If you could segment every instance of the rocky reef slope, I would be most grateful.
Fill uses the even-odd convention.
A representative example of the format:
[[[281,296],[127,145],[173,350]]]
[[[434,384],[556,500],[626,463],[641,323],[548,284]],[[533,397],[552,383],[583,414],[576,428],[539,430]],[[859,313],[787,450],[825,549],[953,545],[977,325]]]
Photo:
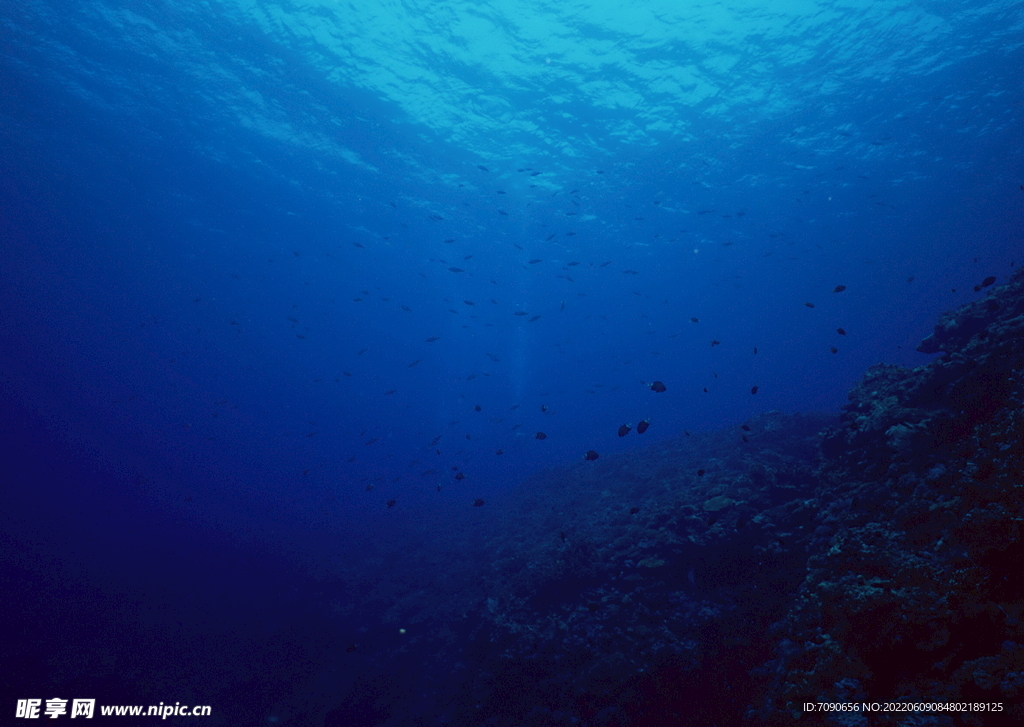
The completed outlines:
[[[924,701],[1002,703],[1003,714],[964,712],[873,714],[872,725],[978,725],[1024,717],[1024,543],[1021,538],[1024,493],[1024,272],[990,290],[983,299],[945,315],[918,350],[943,355],[916,369],[877,365],[851,393],[840,417],[768,413],[729,431],[689,437],[638,454],[545,475],[525,487],[514,524],[491,539],[495,562],[486,577],[486,610],[467,655],[472,667],[463,711],[450,704],[452,723],[491,725],[790,725],[798,715],[802,724],[870,724],[865,714],[801,714],[803,702]]]

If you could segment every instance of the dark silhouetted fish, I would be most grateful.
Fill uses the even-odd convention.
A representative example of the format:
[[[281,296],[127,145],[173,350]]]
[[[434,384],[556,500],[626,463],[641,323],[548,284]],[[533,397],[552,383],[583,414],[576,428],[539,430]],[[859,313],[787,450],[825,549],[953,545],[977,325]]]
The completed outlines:
[[[433,342],[437,340],[439,340],[439,336],[432,336],[426,339],[425,338],[425,342]]]
[[[515,317],[516,316],[525,316],[529,314],[525,311],[518,311],[514,312]]]
[[[831,354],[832,353],[834,354],[838,353],[838,348],[833,346],[834,347],[830,347]]]
[[[497,449],[495,452],[496,455],[500,455],[503,454],[503,450],[501,449]]]
[[[485,172],[489,172],[489,169],[486,167],[482,165],[477,165],[477,168]]]
[[[741,429],[745,431],[751,431],[751,429],[748,425],[744,424],[742,426],[741,424]]]
[[[809,308],[813,308],[815,307],[815,303],[805,302],[804,305]]]
[[[756,395],[758,393],[759,387],[755,385],[751,387],[751,393],[752,395]]]
[[[455,273],[460,273],[465,272],[464,269],[459,268],[455,267],[449,267],[448,270]]]
[[[532,259],[528,261],[530,265],[531,264],[535,264],[539,263],[543,261],[542,259]]]
[[[385,396],[388,396],[393,394],[396,393],[397,389],[391,389],[393,390],[389,390],[384,393]]]
[[[391,499],[386,502],[387,509],[388,508],[392,508],[396,505],[397,501],[396,499]]]
[[[754,347],[753,348],[753,353],[755,356],[758,352],[758,350],[756,346]]]
[[[546,439],[547,435],[543,432],[538,431],[534,436],[535,439],[541,440]]]
[[[508,214],[506,211],[499,209],[498,212],[499,214],[504,216],[508,216]]]
[[[699,323],[699,319],[695,317],[691,317],[690,320],[691,322],[695,323]]]
[[[653,391],[658,393],[665,392],[667,389],[665,385],[660,381],[654,381],[649,385],[649,389]]]
[[[556,235],[558,233],[551,233],[545,240],[545,241],[549,241],[553,239]]]
[[[637,434],[642,434],[647,431],[650,424],[650,419],[644,419],[639,422],[636,428]]]
[[[408,364],[409,369],[410,368],[414,367],[419,364],[423,360],[421,359],[417,359]]]
[[[401,309],[405,311],[411,312],[412,309],[409,306],[405,305],[400,305]]]
[[[534,322],[538,320],[538,319],[542,316],[538,314],[533,316],[528,319],[528,322]]]
[[[465,474],[462,472],[458,472],[455,476],[456,481],[457,480],[461,480],[465,479]]]
[[[470,306],[474,306],[475,304],[475,302],[470,300],[463,300],[464,304]]]
[[[485,500],[481,499],[482,498],[478,498],[473,501],[473,506],[478,507],[482,506],[485,504]]]
[[[832,293],[838,293],[842,292],[846,290],[846,286],[844,285],[838,285],[833,289]]]
[[[629,509],[629,513],[630,515],[634,515],[636,514],[640,511],[639,507],[634,506]]]
[[[711,341],[710,345],[713,347],[720,345],[721,342],[719,340],[715,339]]]
[[[628,424],[622,424],[618,429],[618,436],[623,437],[627,435],[633,428]]]
[[[706,471],[703,469],[699,469],[697,470],[697,474],[699,477],[703,477]]]
[[[482,411],[482,407],[478,404],[474,406],[474,410],[478,412]]]
[[[584,459],[588,461],[593,461],[599,458],[599,454],[594,450],[588,450],[584,455]]]
[[[843,336],[847,335],[845,329],[841,328],[837,328],[836,331],[839,335],[843,335]]]

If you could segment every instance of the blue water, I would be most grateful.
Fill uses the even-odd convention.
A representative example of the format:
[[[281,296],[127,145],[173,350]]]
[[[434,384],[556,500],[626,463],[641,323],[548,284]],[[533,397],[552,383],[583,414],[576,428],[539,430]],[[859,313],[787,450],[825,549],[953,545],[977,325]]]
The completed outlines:
[[[0,367],[4,412],[4,601],[14,614],[4,660],[21,665],[4,698],[101,695],[110,703],[189,700],[214,706],[214,724],[233,724],[241,704],[271,722],[305,724],[376,657],[345,658],[345,643],[399,639],[384,606],[362,600],[406,553],[438,550],[437,568],[472,557],[443,543],[509,524],[503,504],[520,483],[541,470],[579,461],[590,448],[605,458],[681,434],[723,428],[763,411],[836,411],[868,365],[881,361],[913,366],[932,359],[913,350],[942,312],[977,297],[973,285],[1022,261],[1024,7],[1018,2],[647,2],[638,6],[611,2],[151,2],[67,4],[5,1],[0,6]],[[645,419],[651,428],[619,438],[616,429]]]

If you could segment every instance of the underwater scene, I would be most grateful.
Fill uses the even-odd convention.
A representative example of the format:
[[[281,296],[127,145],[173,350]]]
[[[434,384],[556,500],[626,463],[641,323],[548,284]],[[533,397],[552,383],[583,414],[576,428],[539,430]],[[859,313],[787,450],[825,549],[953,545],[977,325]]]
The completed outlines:
[[[0,0],[0,723],[313,727],[969,727],[1020,723],[1024,715],[1024,5],[1020,0],[564,0],[94,0]]]

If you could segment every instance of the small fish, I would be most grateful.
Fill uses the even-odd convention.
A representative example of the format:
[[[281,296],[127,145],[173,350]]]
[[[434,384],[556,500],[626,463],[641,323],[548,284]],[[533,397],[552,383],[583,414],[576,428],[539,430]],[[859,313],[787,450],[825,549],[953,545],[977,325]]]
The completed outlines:
[[[442,216],[438,215],[429,215],[429,218],[436,221],[443,221],[444,219]]]
[[[639,513],[640,509],[639,507],[634,506],[629,509],[629,514],[632,515]]]
[[[397,501],[396,499],[389,499],[386,503],[387,508],[392,508],[396,505]]]
[[[838,285],[833,289],[832,293],[838,293],[842,292],[846,290],[846,286],[844,285]]]
[[[833,346],[834,347],[830,347],[831,354],[832,353],[834,354],[838,353],[838,348]]]
[[[627,435],[633,428],[628,424],[622,424],[618,429],[618,436],[623,437]]]
[[[474,406],[474,410],[477,412],[478,412],[482,411],[482,407],[478,404]]]
[[[528,261],[530,265],[531,264],[535,264],[539,263],[543,261],[542,259],[532,259]]]
[[[448,270],[455,273],[460,273],[465,272],[464,269],[459,268],[455,267],[449,267]]]
[[[552,234],[548,236],[545,240],[545,241],[549,241],[553,239],[556,235],[558,233],[552,233]]]
[[[741,424],[741,429],[748,432],[752,430],[751,429],[748,425],[744,424],[742,426]]]
[[[501,455],[504,453],[502,449],[497,449],[495,452],[496,455]]]
[[[379,441],[380,437],[375,437],[373,438],[364,443],[368,446],[371,445],[378,441]]]
[[[660,393],[665,392],[667,389],[665,385],[660,381],[654,381],[649,385],[649,389],[655,392]]]
[[[516,316],[525,316],[529,314],[525,311],[518,311],[514,312],[515,317]]]
[[[463,300],[464,304],[470,306],[474,306],[475,304],[475,302],[470,300]]]
[[[372,490],[374,487],[375,486],[371,483],[372,484],[367,484],[365,489],[366,489],[367,492],[372,491]]]
[[[426,339],[425,338],[425,342],[433,342],[439,340],[439,336],[432,336]]]
[[[703,477],[706,471],[703,469],[699,469],[697,470],[697,474],[699,477]]]
[[[847,336],[845,329],[841,328],[837,328],[836,330],[837,334],[845,336],[846,334]]]
[[[405,305],[400,305],[401,309],[405,311],[411,312],[412,309],[409,306]]]
[[[489,172],[489,169],[486,167],[482,165],[477,165],[477,168],[485,172]]]
[[[599,458],[599,454],[594,450],[588,450],[584,455],[584,460],[589,461],[593,461]]]
[[[626,269],[622,271],[625,274],[638,274],[638,271],[631,269]]]
[[[462,480],[466,477],[464,473],[462,472],[458,472],[455,476],[456,481],[457,480]]]
[[[499,214],[504,216],[508,216],[508,214],[506,211],[499,209],[498,212]]]
[[[758,350],[756,346],[754,347],[753,348],[753,353],[755,356],[758,352]]]
[[[611,264],[613,262],[611,261],[606,261],[599,266],[601,267],[605,267]]]
[[[751,387],[751,393],[752,395],[756,395],[758,393],[759,387],[755,385]]]
[[[421,360],[423,359],[417,359],[408,364],[409,369],[410,368],[414,367],[423,361]]]
[[[636,430],[638,434],[642,434],[647,431],[650,424],[650,419],[644,419],[637,424]]]
[[[391,395],[397,392],[397,389],[393,389],[385,392],[384,395],[387,396]]]
[[[974,287],[975,291],[979,291],[984,288],[988,287],[995,283],[997,277],[993,276],[988,276],[978,285]]]
[[[721,342],[719,340],[715,339],[713,340],[712,340],[710,345],[713,347],[720,345]]]
[[[693,323],[699,323],[699,319],[696,317],[691,317],[690,320]]]
[[[485,500],[481,499],[482,498],[478,498],[473,501],[473,506],[477,507],[481,507],[485,504]]]
[[[528,319],[528,322],[534,322],[538,320],[538,319],[542,316],[538,314],[533,316]]]
[[[542,404],[540,407],[540,409],[542,413],[546,413],[548,410],[548,408],[546,404]]]
[[[804,305],[809,308],[815,308],[815,303],[805,302]]]
[[[454,238],[448,238],[443,240],[444,243],[453,243],[457,240]]]
[[[538,431],[534,436],[535,439],[539,440],[543,440],[547,438],[547,436],[544,432],[540,431]]]

